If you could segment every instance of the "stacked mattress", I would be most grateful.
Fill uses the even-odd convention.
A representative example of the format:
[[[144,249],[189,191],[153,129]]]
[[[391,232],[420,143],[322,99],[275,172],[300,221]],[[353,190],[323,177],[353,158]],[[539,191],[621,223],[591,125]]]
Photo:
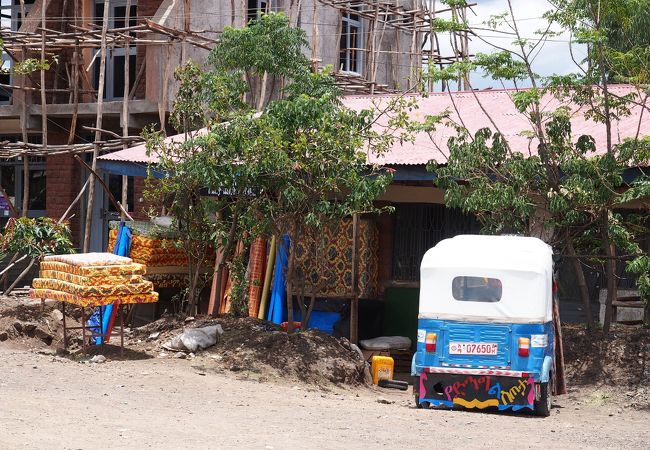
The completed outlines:
[[[173,266],[187,266],[188,260],[186,255],[182,249],[178,247],[173,239],[157,237],[145,234],[140,230],[134,227],[130,253],[130,257],[136,262],[150,267]],[[117,229],[111,229],[109,233],[109,239],[108,248],[113,249],[117,235]]]
[[[153,284],[142,277],[146,272],[146,266],[133,262],[131,258],[122,257],[109,253],[87,253],[83,254],[46,256],[41,263],[39,277],[33,280],[30,296],[36,298],[44,298],[56,300],[83,306],[97,306],[117,303],[121,304],[150,303],[158,301],[158,293],[153,291]]]
[[[174,228],[161,227],[145,221],[136,221],[127,223],[132,232],[132,240],[130,250],[130,256],[135,263],[146,265],[145,279],[153,282],[156,289],[171,288],[184,288],[189,285],[188,268],[188,259],[183,249],[178,246],[178,231]],[[109,234],[108,251],[112,251],[117,237],[119,222],[111,222]],[[211,268],[206,267],[204,271],[207,278],[211,277]],[[206,260],[210,261],[214,260],[214,255],[210,255]]]

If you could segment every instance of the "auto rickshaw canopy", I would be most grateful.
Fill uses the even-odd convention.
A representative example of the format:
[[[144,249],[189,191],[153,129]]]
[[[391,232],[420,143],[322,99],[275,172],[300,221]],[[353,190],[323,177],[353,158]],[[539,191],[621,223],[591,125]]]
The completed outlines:
[[[476,322],[511,323],[545,323],[552,320],[553,278],[553,260],[551,247],[539,239],[530,237],[508,236],[461,235],[442,241],[425,253],[421,265],[419,318]]]

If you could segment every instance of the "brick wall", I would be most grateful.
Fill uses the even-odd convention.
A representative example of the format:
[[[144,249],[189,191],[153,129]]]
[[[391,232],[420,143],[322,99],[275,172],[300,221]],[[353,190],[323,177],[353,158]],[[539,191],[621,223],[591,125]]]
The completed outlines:
[[[80,170],[79,165],[71,155],[48,156],[46,168],[46,198],[47,216],[56,220],[60,218],[72,202],[78,193],[80,188]],[[78,204],[69,215],[75,215],[69,220],[74,244],[78,246],[80,209]]]
[[[134,177],[134,206],[132,216],[135,220],[148,220],[150,219],[147,213],[153,205],[145,200],[144,191],[146,182],[144,177]]]

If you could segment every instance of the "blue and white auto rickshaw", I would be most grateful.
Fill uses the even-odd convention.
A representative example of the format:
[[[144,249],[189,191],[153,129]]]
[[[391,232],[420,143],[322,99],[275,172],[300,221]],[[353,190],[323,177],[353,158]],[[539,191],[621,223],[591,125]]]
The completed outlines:
[[[554,290],[553,255],[551,247],[537,238],[508,236],[461,235],[440,242],[424,255],[421,265],[420,299],[416,353],[412,362],[416,406],[483,408],[491,407],[516,410],[528,408],[543,416],[549,416],[554,369],[554,331],[553,312]]]

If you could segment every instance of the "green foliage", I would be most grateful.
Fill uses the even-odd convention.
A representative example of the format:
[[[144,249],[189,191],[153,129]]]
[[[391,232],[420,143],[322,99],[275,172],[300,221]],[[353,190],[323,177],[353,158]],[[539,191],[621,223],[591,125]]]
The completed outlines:
[[[43,70],[48,71],[51,67],[50,61],[33,58],[28,58],[23,61],[19,61],[15,63],[13,67],[13,71],[17,74],[22,75],[27,75],[37,71]],[[52,62],[57,63],[57,57],[54,57]]]
[[[516,107],[521,113],[525,112],[532,106],[538,104],[541,99],[542,94],[539,89],[535,88],[530,88],[532,89],[524,90],[513,93],[512,97]]]
[[[281,13],[263,14],[260,19],[243,28],[226,27],[220,37],[220,42],[211,52],[208,59],[208,63],[212,64],[216,70],[221,71],[243,72],[256,75],[261,75],[265,72],[272,75],[283,76],[292,79],[299,78],[309,71],[309,63],[302,50],[307,44],[304,31],[299,28],[289,28],[288,19]]]
[[[450,139],[448,143],[450,154],[446,165],[431,165],[429,169],[437,172],[437,185],[445,190],[445,204],[476,215],[482,223],[486,232],[495,233],[525,233],[528,219],[536,212],[536,193],[541,191],[540,181],[543,180],[543,171],[538,157],[525,158],[521,153],[509,154],[504,139],[499,135],[486,128],[480,130],[473,136],[464,133]]]
[[[65,224],[59,224],[47,217],[31,218],[23,217],[16,219],[11,217],[0,237],[0,260],[13,253],[23,254],[35,259],[41,259],[44,255],[74,253],[69,227]]]
[[[441,18],[433,18],[431,22],[432,27],[433,31],[438,33],[460,31],[467,30],[468,28],[467,24],[460,22],[457,20],[448,20]]]
[[[582,254],[592,255],[595,262],[608,251],[603,236],[624,254],[637,256],[627,269],[640,274],[640,290],[647,292],[647,257],[636,243],[648,234],[646,219],[616,212],[621,204],[647,198],[650,194],[649,178],[640,172],[632,183],[624,182],[623,173],[631,167],[648,165],[650,158],[650,138],[641,134],[618,141],[614,124],[617,119],[630,116],[631,110],[648,99],[650,91],[650,54],[644,41],[648,39],[647,29],[640,25],[649,21],[650,1],[630,0],[559,0],[551,2],[556,7],[545,16],[562,30],[571,33],[573,41],[588,44],[587,56],[577,73],[540,78],[532,71],[535,43],[521,37],[515,19],[507,13],[489,18],[488,26],[495,29],[505,26],[514,33],[518,52],[496,48],[492,54],[478,54],[472,63],[453,64],[443,69],[432,69],[429,75],[436,81],[446,81],[466,76],[471,70],[482,69],[484,76],[502,82],[528,81],[534,88],[514,90],[510,98],[531,126],[520,133],[530,139],[529,148],[511,148],[505,135],[487,128],[471,133],[447,113],[427,118],[415,128],[431,133],[443,125],[457,132],[448,142],[449,154],[446,164],[431,164],[428,168],[437,174],[436,184],[445,189],[445,204],[476,215],[487,233],[515,233],[540,235],[561,248],[571,244]],[[592,135],[574,136],[570,119],[579,113],[604,130],[611,129],[610,139],[597,142]],[[637,91],[621,96],[605,89],[610,81],[633,83]],[[544,40],[556,31],[539,36]],[[489,103],[482,108],[490,115]],[[552,103],[576,107],[557,106],[549,108]]]
[[[510,52],[504,51],[500,51],[490,54],[478,53],[475,58],[475,63],[476,67],[483,69],[485,76],[489,76],[494,80],[498,80],[502,79],[516,81],[526,79],[528,76],[526,65],[520,60],[516,60]]]
[[[158,170],[167,176],[149,186],[149,195],[166,205],[176,218],[189,254],[197,268],[210,243],[222,249],[234,277],[232,296],[234,313],[247,313],[244,265],[234,253],[238,241],[246,245],[260,235],[289,233],[292,239],[317,235],[324,225],[355,213],[376,211],[371,202],[390,184],[391,174],[378,167],[367,167],[366,155],[383,151],[395,139],[389,129],[380,133],[371,129],[377,117],[370,111],[357,112],[344,108],[329,69],[314,73],[302,51],[306,44],[303,30],[290,28],[284,14],[268,14],[240,29],[227,28],[209,57],[207,71],[191,64],[176,71],[181,85],[172,116],[172,124],[187,133],[186,142],[166,142],[156,133],[146,134],[148,148],[159,156]],[[245,93],[257,91],[258,100],[264,91],[259,87],[266,75],[285,87],[279,95],[266,95],[271,101],[258,103],[258,112],[243,101]],[[389,121],[389,127],[404,124],[405,116],[396,112]],[[198,127],[208,127],[205,133],[193,132]],[[201,194],[207,188],[214,194],[208,197]],[[395,109],[406,102],[395,101]]]
[[[230,294],[231,308],[231,312],[237,316],[248,316],[248,301],[247,297],[248,281],[246,275],[247,265],[245,255],[236,255],[228,265],[229,269],[230,278],[232,282]]]

